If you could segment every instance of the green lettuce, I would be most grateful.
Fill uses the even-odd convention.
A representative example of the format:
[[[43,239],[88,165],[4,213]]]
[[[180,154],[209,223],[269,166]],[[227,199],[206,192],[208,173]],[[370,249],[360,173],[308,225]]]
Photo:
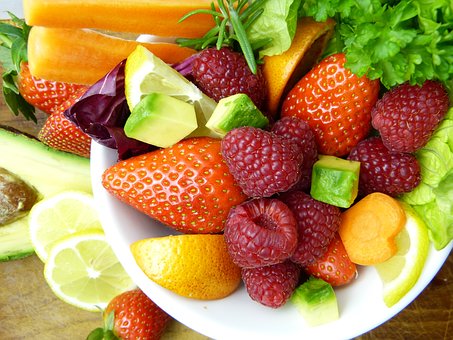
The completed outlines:
[[[276,55],[280,54],[289,49],[296,30],[300,0],[268,0],[264,3],[262,14],[257,18],[247,30],[247,36],[254,50],[259,50],[259,57]],[[261,46],[263,42],[268,42],[263,46]]]
[[[421,170],[421,183],[416,189],[409,193],[402,195],[401,199],[412,206],[425,222],[429,230],[429,236],[436,249],[443,249],[453,238],[453,108],[450,108],[446,116],[437,129],[428,143],[415,154],[420,164]]]

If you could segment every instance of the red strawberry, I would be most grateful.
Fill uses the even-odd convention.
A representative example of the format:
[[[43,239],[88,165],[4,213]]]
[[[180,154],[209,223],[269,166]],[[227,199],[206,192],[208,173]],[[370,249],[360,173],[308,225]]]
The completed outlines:
[[[397,86],[385,94],[377,103],[372,112],[372,124],[379,132],[382,138],[383,143],[389,150],[399,152],[413,152],[421,148],[426,144],[441,121],[444,117],[449,107],[449,100],[447,91],[443,85],[439,82],[429,80],[424,82],[422,86],[415,85],[411,85],[407,83]]]
[[[310,265],[303,267],[308,274],[320,278],[327,282],[333,286],[340,286],[348,283],[354,279],[357,275],[356,265],[352,263],[347,254],[341,239],[337,232],[336,233],[327,250],[323,255]]]
[[[63,114],[65,110],[71,106],[86,90],[82,88],[73,94],[73,99],[68,100],[63,104],[51,115],[47,119],[44,125],[38,134],[38,139],[47,145],[53,148],[72,153],[88,158],[90,154],[91,138],[72,122]]]
[[[216,48],[209,48],[204,50],[193,60],[192,73],[194,83],[205,93],[216,101],[228,96],[239,93],[243,93],[247,94],[258,108],[263,108],[266,97],[266,88],[264,78],[259,68],[256,74],[252,73],[242,53],[236,52],[227,47],[224,47],[219,50]]]
[[[38,78],[33,76],[30,72],[28,63],[22,62],[18,80],[18,86],[19,92],[28,103],[46,113],[51,114],[55,112],[68,100],[72,101],[78,99],[80,96],[81,91],[84,92],[89,88],[85,85],[67,83],[56,81],[51,81]]]
[[[116,339],[138,339],[157,340],[161,338],[171,318],[171,317],[158,306],[139,289],[135,289],[121,294],[112,299],[103,313],[104,317],[105,328],[97,328],[90,333],[87,340]]]
[[[220,140],[207,137],[198,137],[184,140],[169,148],[157,150],[119,162],[105,171],[102,182],[104,187],[116,197],[146,214],[175,229],[185,233],[217,233],[223,231],[225,221],[231,207],[241,203],[247,198],[236,183],[220,153]]]
[[[359,78],[344,66],[346,59],[342,52],[325,58],[297,83],[284,100],[281,113],[282,117],[289,116],[296,116],[306,121],[314,132],[319,153],[338,156],[339,157],[347,155],[352,148],[361,140],[367,136],[371,128],[371,111],[378,98],[379,86],[379,80],[370,80],[364,76]]]

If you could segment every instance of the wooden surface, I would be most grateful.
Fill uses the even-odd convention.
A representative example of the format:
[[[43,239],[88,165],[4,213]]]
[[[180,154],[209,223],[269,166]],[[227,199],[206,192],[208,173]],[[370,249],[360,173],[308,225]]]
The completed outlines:
[[[12,339],[38,339],[42,340],[63,339],[85,339],[87,334],[93,329],[101,325],[101,317],[99,313],[85,312],[58,300],[53,294],[43,278],[43,263],[34,255],[24,259],[0,263],[0,339],[5,340]],[[356,339],[453,339],[453,255],[450,254],[448,260],[428,287],[413,303],[391,320]],[[38,125],[16,117],[10,113],[0,98],[0,124],[11,126],[28,133],[36,134],[45,117],[42,114]],[[203,336],[174,321],[168,329],[164,337],[166,339],[208,339]]]

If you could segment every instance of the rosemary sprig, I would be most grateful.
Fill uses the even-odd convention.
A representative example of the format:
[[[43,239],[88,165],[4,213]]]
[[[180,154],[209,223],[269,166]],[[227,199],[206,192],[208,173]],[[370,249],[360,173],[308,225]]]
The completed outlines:
[[[248,40],[246,31],[261,14],[263,10],[262,6],[266,0],[257,0],[253,1],[245,0],[217,0],[217,9],[214,3],[211,3],[211,9],[201,9],[192,11],[183,16],[179,21],[180,22],[196,14],[209,14],[213,16],[216,25],[201,38],[180,38],[175,41],[182,46],[189,47],[199,50],[205,49],[210,46],[216,46],[217,50],[224,46],[229,46],[235,49],[240,49],[244,56],[251,71],[256,75],[258,62],[255,56],[256,49],[269,43],[271,39],[262,42],[257,46],[252,46]]]

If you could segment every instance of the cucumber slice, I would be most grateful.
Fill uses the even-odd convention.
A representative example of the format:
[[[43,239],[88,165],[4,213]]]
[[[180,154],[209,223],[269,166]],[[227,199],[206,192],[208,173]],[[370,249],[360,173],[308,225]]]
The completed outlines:
[[[27,215],[9,224],[0,227],[0,260],[1,262],[19,259],[34,254],[34,249],[30,240],[28,225],[28,215]]]

